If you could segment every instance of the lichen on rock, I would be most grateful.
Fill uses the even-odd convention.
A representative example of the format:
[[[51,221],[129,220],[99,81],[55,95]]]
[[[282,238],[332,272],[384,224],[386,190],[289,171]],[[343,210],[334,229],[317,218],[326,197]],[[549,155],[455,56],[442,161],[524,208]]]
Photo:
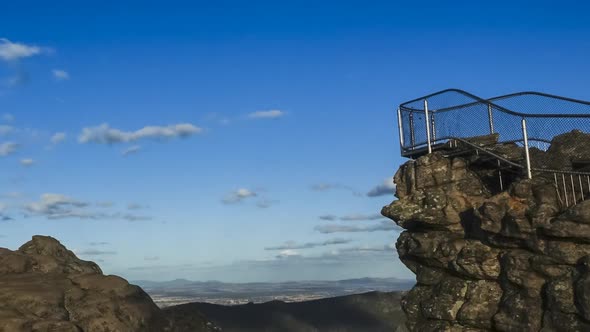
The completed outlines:
[[[195,314],[190,317],[184,317],[182,323],[177,322],[157,307],[148,295],[139,287],[128,283],[125,279],[111,275],[104,275],[97,264],[79,259],[56,239],[46,236],[34,236],[32,240],[24,244],[16,251],[0,248],[0,332],[48,332],[52,331],[77,332],[96,332],[143,331],[147,332],[206,331],[212,330],[205,320]]]
[[[407,328],[415,331],[590,331],[590,200],[581,202],[565,210],[551,177],[541,173],[529,180],[516,173],[504,174],[504,190],[498,190],[497,164],[476,153],[465,153],[454,157],[435,152],[404,163],[394,177],[398,199],[382,209],[382,214],[392,219],[405,230],[398,238],[396,245],[400,259],[416,276],[417,285],[402,299],[402,306],[408,318]],[[555,137],[548,151],[535,150],[531,154],[533,166],[572,170],[572,160],[590,156],[590,135],[575,131]],[[494,147],[498,153],[518,161],[524,150],[513,144],[499,144]]]

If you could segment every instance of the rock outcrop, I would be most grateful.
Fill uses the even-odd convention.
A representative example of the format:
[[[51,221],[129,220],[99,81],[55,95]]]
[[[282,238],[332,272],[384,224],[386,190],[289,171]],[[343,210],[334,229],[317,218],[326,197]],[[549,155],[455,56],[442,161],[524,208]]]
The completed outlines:
[[[78,259],[73,252],[67,249],[54,238],[43,236],[34,236],[32,240],[26,243],[16,251],[0,248],[0,332],[56,331],[89,332],[154,331],[209,331],[210,325],[198,316],[184,317],[182,322],[176,322],[159,309],[141,288],[130,284],[122,278],[110,275],[103,275],[99,266],[94,263]]]
[[[398,200],[383,208],[382,214],[392,219],[405,230],[399,237],[396,245],[400,259],[416,276],[416,286],[402,299],[402,306],[408,318],[407,327],[412,331],[590,331],[590,199],[565,209],[551,176],[537,175],[530,180],[506,170],[504,176],[504,191],[498,188],[497,163],[480,154],[468,153],[453,157],[446,157],[439,153],[433,153],[408,162],[401,166],[395,176]],[[533,166],[566,169],[575,168],[575,160],[590,159],[590,136],[579,132],[573,132],[556,137],[547,152],[534,149],[531,153]],[[495,151],[514,160],[522,158],[523,150],[514,144],[494,146]]]

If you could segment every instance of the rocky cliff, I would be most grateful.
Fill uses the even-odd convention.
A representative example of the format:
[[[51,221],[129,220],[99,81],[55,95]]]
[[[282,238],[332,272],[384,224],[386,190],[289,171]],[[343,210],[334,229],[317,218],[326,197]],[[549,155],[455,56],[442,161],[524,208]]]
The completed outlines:
[[[211,325],[194,312],[190,317],[172,317],[160,310],[140,287],[132,285],[120,277],[103,275],[101,269],[95,263],[81,260],[52,237],[34,236],[32,240],[26,243],[16,251],[0,248],[0,332],[57,331],[88,332],[155,331],[210,331]]]
[[[503,177],[505,191],[498,188],[497,163],[482,155],[466,152],[460,156],[446,157],[439,153],[433,153],[408,162],[401,166],[395,176],[398,200],[383,208],[382,214],[392,219],[405,230],[397,241],[398,254],[403,263],[416,274],[416,284],[401,302],[408,318],[407,327],[412,331],[590,331],[590,200],[580,202],[570,208],[564,208],[553,182],[553,176],[535,175],[532,180],[524,179],[520,175],[506,171]],[[590,136],[579,132],[572,132],[555,138],[548,151],[532,150],[533,166],[572,169],[572,160],[590,159]],[[512,144],[493,146],[496,153],[520,162],[524,151]]]

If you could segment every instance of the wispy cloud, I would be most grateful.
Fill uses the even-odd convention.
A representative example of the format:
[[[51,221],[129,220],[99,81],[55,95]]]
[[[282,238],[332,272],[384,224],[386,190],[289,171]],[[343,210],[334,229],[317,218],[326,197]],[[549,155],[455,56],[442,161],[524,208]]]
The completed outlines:
[[[192,124],[187,123],[165,126],[147,126],[135,131],[125,131],[110,127],[107,123],[94,127],[87,127],[83,129],[78,139],[80,143],[112,144],[138,141],[142,139],[158,139],[185,138],[200,133],[204,130]]]
[[[351,242],[351,239],[335,238],[336,239],[325,240],[327,241],[301,243],[299,244],[293,241],[288,241],[283,244],[278,246],[269,247],[263,248],[266,250],[287,250],[306,249],[319,247],[323,247],[333,245],[346,244]]]
[[[0,136],[8,135],[14,131],[14,128],[12,126],[6,125],[0,125]]]
[[[261,199],[263,200],[259,200],[256,204],[257,207],[262,208],[268,208],[274,205],[279,203],[279,201],[277,200],[265,199]]]
[[[0,221],[8,221],[13,220],[12,218],[5,214],[9,207],[7,204],[0,202]]]
[[[296,250],[288,249],[284,250],[282,250],[279,254],[275,256],[276,258],[281,259],[302,256]]]
[[[377,224],[365,226],[349,225],[330,224],[326,225],[320,225],[315,227],[315,230],[323,234],[340,233],[369,232],[384,231],[390,231],[399,230],[399,227],[392,222],[386,220]]]
[[[111,207],[115,205],[115,203],[110,201],[104,201],[102,202],[97,202],[96,205],[103,208],[107,208]]]
[[[61,194],[49,193],[41,194],[40,201],[29,203],[24,205],[24,212],[32,215],[43,216],[49,219],[66,219],[70,218],[79,219],[91,219],[96,220],[100,219],[125,220],[130,222],[152,220],[153,218],[148,216],[117,212],[113,213],[108,213],[101,211],[91,210],[92,204],[88,202],[75,199]],[[102,202],[93,206],[105,207]]]
[[[56,145],[64,141],[65,141],[66,137],[67,137],[66,133],[62,132],[58,132],[53,135],[52,136],[50,140],[52,144]]]
[[[137,145],[133,145],[125,149],[121,152],[122,155],[126,157],[127,156],[138,153],[141,150],[141,146]]]
[[[376,220],[385,218],[380,214],[376,213],[373,214],[353,214],[347,215],[340,217],[340,220],[345,221],[355,221],[372,220]]]
[[[7,61],[16,61],[25,58],[40,54],[45,50],[38,46],[12,42],[5,38],[0,38],[0,59]]]
[[[358,196],[363,196],[360,192],[353,188],[349,186],[337,183],[317,183],[319,184],[314,184],[311,186],[311,190],[318,192],[325,192],[335,190],[341,190],[350,191],[353,195]]]
[[[7,156],[16,152],[19,146],[19,144],[12,142],[7,142],[0,144],[0,156],[5,157],[3,156]]]
[[[25,205],[25,210],[30,213],[38,215],[43,215],[50,219],[57,219],[71,217],[76,217],[83,218],[92,216],[77,210],[77,209],[85,207],[89,205],[87,202],[79,201],[67,196],[53,193],[42,194],[39,201],[30,203]]]
[[[268,110],[266,111],[259,111],[253,112],[249,114],[248,115],[249,118],[258,119],[267,119],[278,118],[282,117],[287,113],[281,110]]]
[[[28,167],[32,166],[35,162],[34,160],[29,158],[25,158],[20,160],[20,164],[23,166]]]
[[[376,186],[370,190],[367,194],[368,197],[375,197],[389,195],[393,196],[393,195],[395,191],[395,184],[393,183],[393,179],[392,177],[390,178],[386,178],[383,182],[382,184]]]
[[[148,208],[148,206],[147,205],[143,205],[138,203],[131,203],[127,204],[127,209],[130,210],[139,210]]]
[[[390,243],[392,244],[388,244],[380,246],[370,246],[368,245],[352,247],[342,248],[337,249],[337,251],[341,253],[350,252],[360,252],[358,253],[367,252],[391,252],[396,251],[395,243]]]
[[[19,192],[8,192],[6,193],[2,193],[0,194],[0,198],[13,199],[17,199],[23,197],[23,193]]]
[[[112,217],[117,218],[119,218],[120,215],[120,219],[124,219],[125,220],[134,222],[135,221],[145,221],[152,220],[153,218],[149,216],[145,216],[130,214],[116,214]]]
[[[320,214],[319,219],[329,221],[341,220],[342,221],[357,221],[374,220],[383,219],[385,218],[381,215],[377,213],[371,214],[362,214],[358,213],[356,214],[351,214],[339,217],[335,215],[329,214],[325,215],[321,215]]]
[[[0,60],[8,63],[13,72],[11,76],[1,81],[0,82],[3,86],[10,88],[16,87],[24,84],[29,81],[29,76],[28,74],[22,65],[20,60],[44,53],[48,53],[52,51],[51,49],[37,46],[35,45],[28,45],[23,43],[13,42],[5,38],[0,38]]]
[[[115,251],[108,251],[93,249],[85,249],[87,250],[75,251],[76,255],[85,256],[97,256],[110,255],[114,255],[118,253]]]
[[[8,113],[3,113],[1,117],[3,121],[7,122],[11,122],[14,121],[14,116],[12,114]]]
[[[158,256],[148,256],[144,257],[144,260],[149,261],[156,261],[160,260],[160,257]]]
[[[89,245],[92,246],[102,246],[107,245],[110,243],[108,242],[90,242]]]
[[[222,203],[227,204],[234,204],[239,203],[243,201],[248,198],[255,197],[257,196],[257,193],[245,188],[240,188],[230,193],[225,197],[222,199]]]
[[[53,78],[54,76],[55,80],[60,81],[69,80],[70,76],[68,72],[64,70],[60,69],[54,69],[52,70]]]
[[[158,264],[139,266],[132,266],[127,269],[131,271],[141,271],[142,275],[146,271],[157,273],[173,270],[184,271],[192,271],[201,275],[206,279],[211,279],[220,275],[235,275],[240,276],[240,281],[244,282],[246,275],[253,275],[257,278],[261,275],[277,275],[276,271],[285,271],[272,281],[283,281],[296,279],[307,280],[313,280],[323,278],[335,271],[347,272],[354,271],[370,271],[377,266],[391,268],[393,252],[391,245],[360,246],[348,248],[336,249],[315,255],[305,255],[295,249],[286,249],[267,259],[247,260],[235,261],[229,264],[216,265],[195,263],[170,265],[166,264]],[[245,279],[253,282],[258,279]]]

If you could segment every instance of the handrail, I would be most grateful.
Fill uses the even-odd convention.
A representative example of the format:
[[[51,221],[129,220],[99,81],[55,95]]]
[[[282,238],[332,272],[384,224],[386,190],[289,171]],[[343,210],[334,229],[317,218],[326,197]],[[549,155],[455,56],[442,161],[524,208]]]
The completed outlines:
[[[524,172],[529,179],[536,173],[552,174],[559,199],[565,198],[565,206],[568,207],[570,201],[574,204],[581,198],[590,197],[590,172],[533,168],[530,161],[529,142],[535,142],[535,146],[542,149],[548,148],[552,140],[556,136],[575,129],[585,128],[590,133],[590,102],[533,91],[520,92],[484,99],[460,89],[446,89],[402,103],[398,109],[398,126],[400,133],[400,144],[402,156],[414,157],[445,146],[444,142],[461,142],[467,146],[495,158],[498,166],[502,163]],[[518,143],[523,145],[525,166],[508,159],[486,148],[470,142],[465,138],[499,133],[497,144]],[[501,167],[498,171],[501,190],[503,186]],[[455,114],[450,111],[461,111],[465,109],[471,111]],[[453,97],[461,102],[452,104]],[[535,111],[523,113],[523,109]],[[530,129],[526,123],[530,119]],[[588,184],[586,190],[583,182]],[[554,113],[561,110],[565,113]],[[571,113],[581,111],[585,113]]]
[[[484,104],[489,105],[500,111],[513,115],[529,117],[586,117],[590,118],[590,114],[575,114],[559,113],[551,114],[525,113],[514,111],[492,102],[520,96],[532,95],[550,98],[590,106],[590,102],[571,98],[554,95],[540,92],[530,91],[518,92],[494,97],[487,99],[482,98],[460,89],[451,88],[443,90],[421,97],[400,104],[401,109],[418,112],[423,112],[423,109],[418,109],[406,106],[409,104],[439,95],[450,92],[455,92],[475,100],[470,103],[461,104],[437,109],[436,112],[440,113],[444,112],[472,106],[479,104]]]
[[[451,138],[454,140],[458,141],[471,147],[483,153],[491,156],[502,162],[514,167],[524,170],[526,168],[522,165],[514,162],[496,153],[489,150],[484,147],[480,146],[462,138]],[[531,171],[536,172],[542,172],[557,173],[561,174],[590,176],[590,172],[584,172],[565,170],[560,170],[541,168],[531,168]]]

